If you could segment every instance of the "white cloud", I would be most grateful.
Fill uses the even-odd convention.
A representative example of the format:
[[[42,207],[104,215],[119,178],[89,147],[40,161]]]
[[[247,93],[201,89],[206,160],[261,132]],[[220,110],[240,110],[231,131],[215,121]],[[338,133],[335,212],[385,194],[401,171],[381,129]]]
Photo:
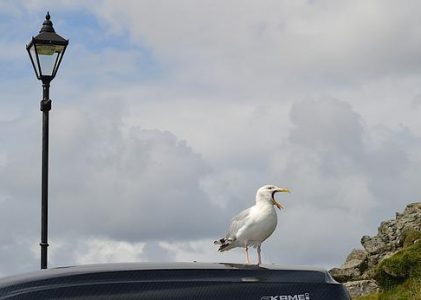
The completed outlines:
[[[171,242],[163,241],[159,242],[159,246],[174,255],[174,261],[190,262],[194,261],[201,262],[220,262],[245,263],[245,257],[244,250],[236,249],[232,251],[228,252],[220,253],[216,251],[218,247],[214,245],[212,240],[206,240],[198,239],[200,240],[187,241]]]
[[[212,1],[179,1],[170,3],[163,1],[125,1],[123,5],[108,1],[97,7],[98,15],[108,22],[114,32],[129,32],[133,40],[147,45],[172,63],[178,65],[178,76],[190,75],[189,82],[198,76],[208,83],[214,81],[221,85],[225,82],[241,84],[245,88],[244,81],[250,82],[264,80],[279,84],[286,81],[292,83],[297,80],[309,83],[326,81],[360,80],[369,77],[419,70],[421,66],[413,62],[409,57],[419,56],[419,20],[411,14],[420,7],[417,3],[406,1],[397,5],[389,1],[386,6],[383,1],[357,1],[352,3],[324,1],[311,2],[305,1],[262,1],[258,2],[226,1],[219,6]]]
[[[82,246],[82,249],[77,250],[77,256],[75,260],[76,264],[108,263],[119,262],[134,262],[142,260],[142,253],[146,243],[136,243],[132,244],[127,242],[120,241],[120,242],[107,239],[99,239],[95,238],[86,241]]]
[[[200,188],[200,179],[208,173],[209,168],[200,155],[196,154],[186,143],[167,131],[141,129],[134,127],[125,127],[121,122],[119,114],[107,115],[107,107],[101,116],[79,111],[65,110],[56,113],[55,126],[52,133],[56,138],[51,141],[51,147],[56,149],[51,158],[51,174],[55,174],[51,179],[51,199],[55,199],[51,205],[51,223],[58,232],[74,231],[82,233],[103,234],[114,238],[134,240],[173,238],[185,236],[197,236],[207,232],[208,226],[200,225],[199,220],[213,221],[209,215],[215,212],[215,207]],[[78,216],[79,221],[74,225],[74,216]]]

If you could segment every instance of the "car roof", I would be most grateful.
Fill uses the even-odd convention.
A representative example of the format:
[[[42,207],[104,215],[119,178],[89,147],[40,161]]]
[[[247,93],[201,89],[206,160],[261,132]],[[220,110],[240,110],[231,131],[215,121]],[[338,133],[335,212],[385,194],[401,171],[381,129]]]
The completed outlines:
[[[62,281],[68,279],[85,277],[86,278],[107,280],[107,273],[109,278],[114,277],[123,277],[129,273],[131,278],[147,273],[148,280],[154,279],[158,280],[162,278],[164,273],[167,280],[175,279],[179,280],[180,276],[187,276],[185,280],[189,278],[192,280],[224,280],[244,280],[245,276],[259,275],[260,279],[275,281],[282,281],[292,277],[300,278],[300,282],[328,282],[333,281],[326,270],[318,267],[263,265],[258,266],[252,265],[225,263],[204,263],[193,262],[189,263],[117,263],[84,265],[52,268],[13,276],[0,279],[0,289],[7,286],[16,285],[27,284],[35,282],[58,279]]]
[[[0,299],[57,299],[64,295],[78,299],[101,299],[105,297],[119,299],[156,299],[166,298],[177,299],[196,298],[199,294],[202,299],[228,299],[236,298],[253,299],[268,298],[264,295],[278,295],[282,294],[304,297],[314,295],[317,299],[318,295],[330,295],[328,299],[348,299],[345,288],[334,280],[325,269],[315,267],[267,265],[262,266],[225,263],[126,263],[87,265],[53,268],[0,279]]]

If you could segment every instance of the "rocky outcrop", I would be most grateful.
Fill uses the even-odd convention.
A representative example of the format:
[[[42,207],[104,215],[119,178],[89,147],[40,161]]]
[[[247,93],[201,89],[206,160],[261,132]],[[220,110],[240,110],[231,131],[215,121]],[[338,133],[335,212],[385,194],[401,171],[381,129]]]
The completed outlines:
[[[368,280],[364,280],[352,281],[344,283],[345,287],[347,288],[349,292],[352,297],[372,294],[378,291],[379,289],[378,285],[376,281],[372,279]]]
[[[403,213],[396,213],[396,218],[391,220],[385,221],[380,224],[377,235],[371,237],[366,235],[361,238],[361,243],[364,249],[354,249],[348,256],[345,262],[341,267],[330,270],[331,275],[338,281],[344,283],[350,292],[351,296],[358,296],[370,294],[378,290],[378,286],[373,277],[377,265],[383,260],[391,256],[406,245],[416,242],[415,240],[421,235],[412,233],[421,233],[421,202],[408,204]]]
[[[330,271],[331,275],[339,282],[344,282],[361,279],[363,275],[367,268],[368,257],[366,250],[354,249],[347,257],[345,263],[339,268],[335,268]]]

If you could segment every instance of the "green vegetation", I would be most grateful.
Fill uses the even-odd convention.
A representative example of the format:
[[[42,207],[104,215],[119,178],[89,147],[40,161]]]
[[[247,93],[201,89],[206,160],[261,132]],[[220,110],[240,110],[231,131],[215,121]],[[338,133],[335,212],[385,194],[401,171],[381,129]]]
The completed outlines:
[[[382,261],[377,268],[375,278],[381,287],[386,290],[390,289],[402,284],[407,280],[411,278],[421,278],[421,241],[406,247],[392,256]]]
[[[409,246],[413,245],[416,240],[420,240],[421,238],[421,232],[416,230],[412,228],[408,229],[403,233],[403,241],[404,239],[403,246],[404,248],[408,246]]]
[[[380,294],[376,293],[377,294],[373,294],[366,296],[358,297],[356,298],[352,298],[355,300],[377,300],[381,299],[380,296]]]
[[[355,298],[359,300],[421,300],[421,233],[418,231],[412,230],[405,233],[404,248],[392,256],[385,259],[377,266],[374,277],[377,281],[382,291],[383,292],[363,297]]]

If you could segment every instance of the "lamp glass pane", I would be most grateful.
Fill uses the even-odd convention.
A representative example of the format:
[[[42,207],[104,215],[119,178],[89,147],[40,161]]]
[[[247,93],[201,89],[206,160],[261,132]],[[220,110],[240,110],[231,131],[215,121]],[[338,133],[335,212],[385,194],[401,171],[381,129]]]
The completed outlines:
[[[39,60],[41,68],[40,72],[42,76],[52,76],[54,72],[54,68],[55,69],[58,56],[63,52],[64,46],[58,45],[49,45],[40,44],[36,45],[39,58]]]
[[[35,46],[33,43],[32,45],[29,50],[30,50],[29,52],[31,57],[31,61],[33,64],[36,74],[37,78],[38,77],[40,76],[40,72],[37,61],[37,56],[35,50]]]

